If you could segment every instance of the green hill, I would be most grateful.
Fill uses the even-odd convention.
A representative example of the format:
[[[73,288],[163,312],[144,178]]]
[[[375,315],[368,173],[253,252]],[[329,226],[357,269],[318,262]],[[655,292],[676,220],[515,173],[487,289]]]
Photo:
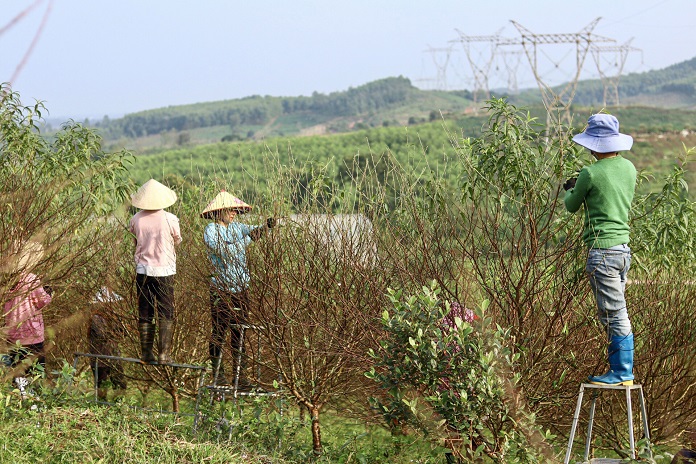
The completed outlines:
[[[472,104],[469,92],[430,92],[418,90],[407,78],[395,77],[372,82],[359,87],[326,95],[315,92],[312,96],[288,97],[252,96],[240,99],[161,108],[131,114],[119,119],[103,121],[95,124],[106,140],[141,139],[158,135],[224,127],[229,141],[295,134],[304,135],[343,132],[370,127],[418,121],[424,121],[435,108],[447,111],[462,111]]]
[[[658,70],[649,71],[641,73],[633,73],[620,77],[618,84],[618,91],[619,101],[623,107],[635,106],[668,109],[675,108],[696,111],[696,56],[695,58]],[[579,80],[573,100],[572,105],[595,108],[602,108],[604,99],[604,83],[599,79]],[[525,90],[516,95],[510,97],[511,101],[519,105],[530,106],[536,105],[542,100],[537,88]],[[553,89],[560,92],[565,84]]]
[[[636,105],[663,108],[679,108],[696,110],[696,57],[663,69],[639,73],[634,73],[621,77],[618,88],[619,94],[619,101],[624,105],[629,106]],[[588,80],[579,82],[577,91],[574,101],[577,105],[592,106],[602,102],[603,92],[603,86],[600,80]]]
[[[457,155],[452,143],[463,137],[479,137],[488,117],[484,115],[467,115],[408,126],[391,126],[357,130],[347,133],[318,136],[296,136],[270,137],[261,141],[220,142],[153,151],[139,156],[131,171],[134,182],[141,183],[152,177],[161,178],[173,185],[183,182],[199,184],[215,179],[224,179],[241,190],[246,197],[252,198],[265,188],[269,173],[279,165],[290,168],[297,182],[301,183],[318,176],[330,184],[340,185],[348,178],[354,165],[369,163],[381,169],[388,169],[388,160],[393,159],[401,166],[415,172],[438,171],[452,162]],[[633,134],[636,141],[629,157],[640,168],[662,177],[670,172],[683,148],[696,146],[696,119],[691,111],[631,107],[614,111],[622,122],[622,131]],[[541,112],[537,115],[540,127],[544,126],[545,118]],[[690,184],[696,181],[693,171],[686,176]],[[579,113],[589,114],[589,108],[578,108]],[[690,127],[691,132],[679,128]]]

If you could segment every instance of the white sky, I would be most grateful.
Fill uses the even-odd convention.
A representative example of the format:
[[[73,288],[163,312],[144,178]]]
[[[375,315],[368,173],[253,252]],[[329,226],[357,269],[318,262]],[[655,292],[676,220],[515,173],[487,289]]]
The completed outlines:
[[[43,99],[52,118],[119,117],[126,113],[172,105],[239,98],[252,95],[295,96],[340,91],[386,77],[405,76],[420,88],[435,88],[438,74],[440,87],[473,89],[475,82],[461,43],[455,43],[460,31],[468,36],[499,34],[509,38],[520,38],[512,19],[535,34],[577,33],[601,16],[592,34],[614,38],[617,46],[628,43],[643,51],[629,53],[623,74],[661,68],[696,57],[696,0],[586,0],[580,3],[555,0],[342,0],[0,0],[0,82],[10,81],[21,67],[12,85],[26,105]],[[563,44],[540,47],[538,69],[549,84],[567,80],[575,70],[575,49]],[[509,67],[520,88],[536,86],[526,56],[510,54],[493,62],[489,71],[490,87],[506,86]],[[482,68],[490,58],[490,42],[471,42],[470,54]],[[592,56],[588,54],[581,78],[599,78]],[[601,55],[607,73],[615,66],[619,53],[607,52]],[[20,67],[49,7],[45,25],[24,65]],[[443,66],[446,54],[435,51],[451,47],[447,68]],[[13,24],[14,18],[37,1],[37,5]]]

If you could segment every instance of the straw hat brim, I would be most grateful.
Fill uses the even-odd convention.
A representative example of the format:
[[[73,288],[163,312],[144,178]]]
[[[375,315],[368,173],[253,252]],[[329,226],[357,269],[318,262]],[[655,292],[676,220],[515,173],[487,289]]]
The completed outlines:
[[[44,255],[44,248],[40,243],[31,241],[28,242],[17,251],[13,253],[2,268],[3,272],[20,273],[30,272],[41,260]]]
[[[154,179],[150,179],[138,189],[136,193],[132,195],[132,205],[140,209],[147,210],[157,210],[166,208],[174,204],[177,200],[177,196],[175,192]]]
[[[202,218],[210,219],[217,211],[230,209],[236,211],[240,214],[244,214],[249,212],[252,210],[252,206],[246,203],[240,199],[224,191],[222,191],[212,200],[200,214]]]

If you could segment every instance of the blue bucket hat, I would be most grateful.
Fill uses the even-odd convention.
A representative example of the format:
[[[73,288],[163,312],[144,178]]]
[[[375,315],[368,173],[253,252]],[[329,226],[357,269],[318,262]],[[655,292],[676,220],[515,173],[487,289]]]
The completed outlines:
[[[586,148],[597,153],[610,153],[629,150],[632,146],[634,139],[630,136],[619,132],[619,122],[615,116],[607,114],[594,114],[588,119],[588,123],[586,129],[572,138],[573,141]]]

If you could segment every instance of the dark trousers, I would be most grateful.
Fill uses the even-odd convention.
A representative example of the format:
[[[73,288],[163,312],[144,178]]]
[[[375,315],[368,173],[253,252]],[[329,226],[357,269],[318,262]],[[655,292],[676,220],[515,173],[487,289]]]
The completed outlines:
[[[121,355],[118,346],[118,339],[121,335],[120,333],[109,320],[100,314],[96,313],[91,316],[89,329],[88,333],[90,353],[117,357]],[[110,380],[113,385],[119,388],[126,388],[126,383],[123,372],[119,363],[110,360],[91,358],[90,365],[95,376],[98,387],[102,387],[102,385],[106,380]]]
[[[249,307],[249,297],[246,290],[236,293],[227,292],[211,286],[210,291],[210,302],[212,326],[212,333],[209,348],[211,359],[217,359],[220,355],[222,347],[225,341],[227,331],[230,330],[231,334],[231,342],[232,352],[236,355],[241,335],[241,330],[236,327],[230,327],[234,324],[243,324],[247,322]]]
[[[153,323],[155,312],[156,311],[159,318],[173,320],[174,316],[174,276],[153,277],[142,274],[136,274],[136,286],[138,298],[139,319],[139,323]]]
[[[10,350],[9,355],[11,362],[11,367],[15,367],[21,363],[25,359],[30,356],[36,355],[36,363],[45,369],[44,343],[40,341],[40,343],[22,346],[21,348],[14,348]],[[33,374],[33,370],[30,366],[26,371],[26,373]]]

